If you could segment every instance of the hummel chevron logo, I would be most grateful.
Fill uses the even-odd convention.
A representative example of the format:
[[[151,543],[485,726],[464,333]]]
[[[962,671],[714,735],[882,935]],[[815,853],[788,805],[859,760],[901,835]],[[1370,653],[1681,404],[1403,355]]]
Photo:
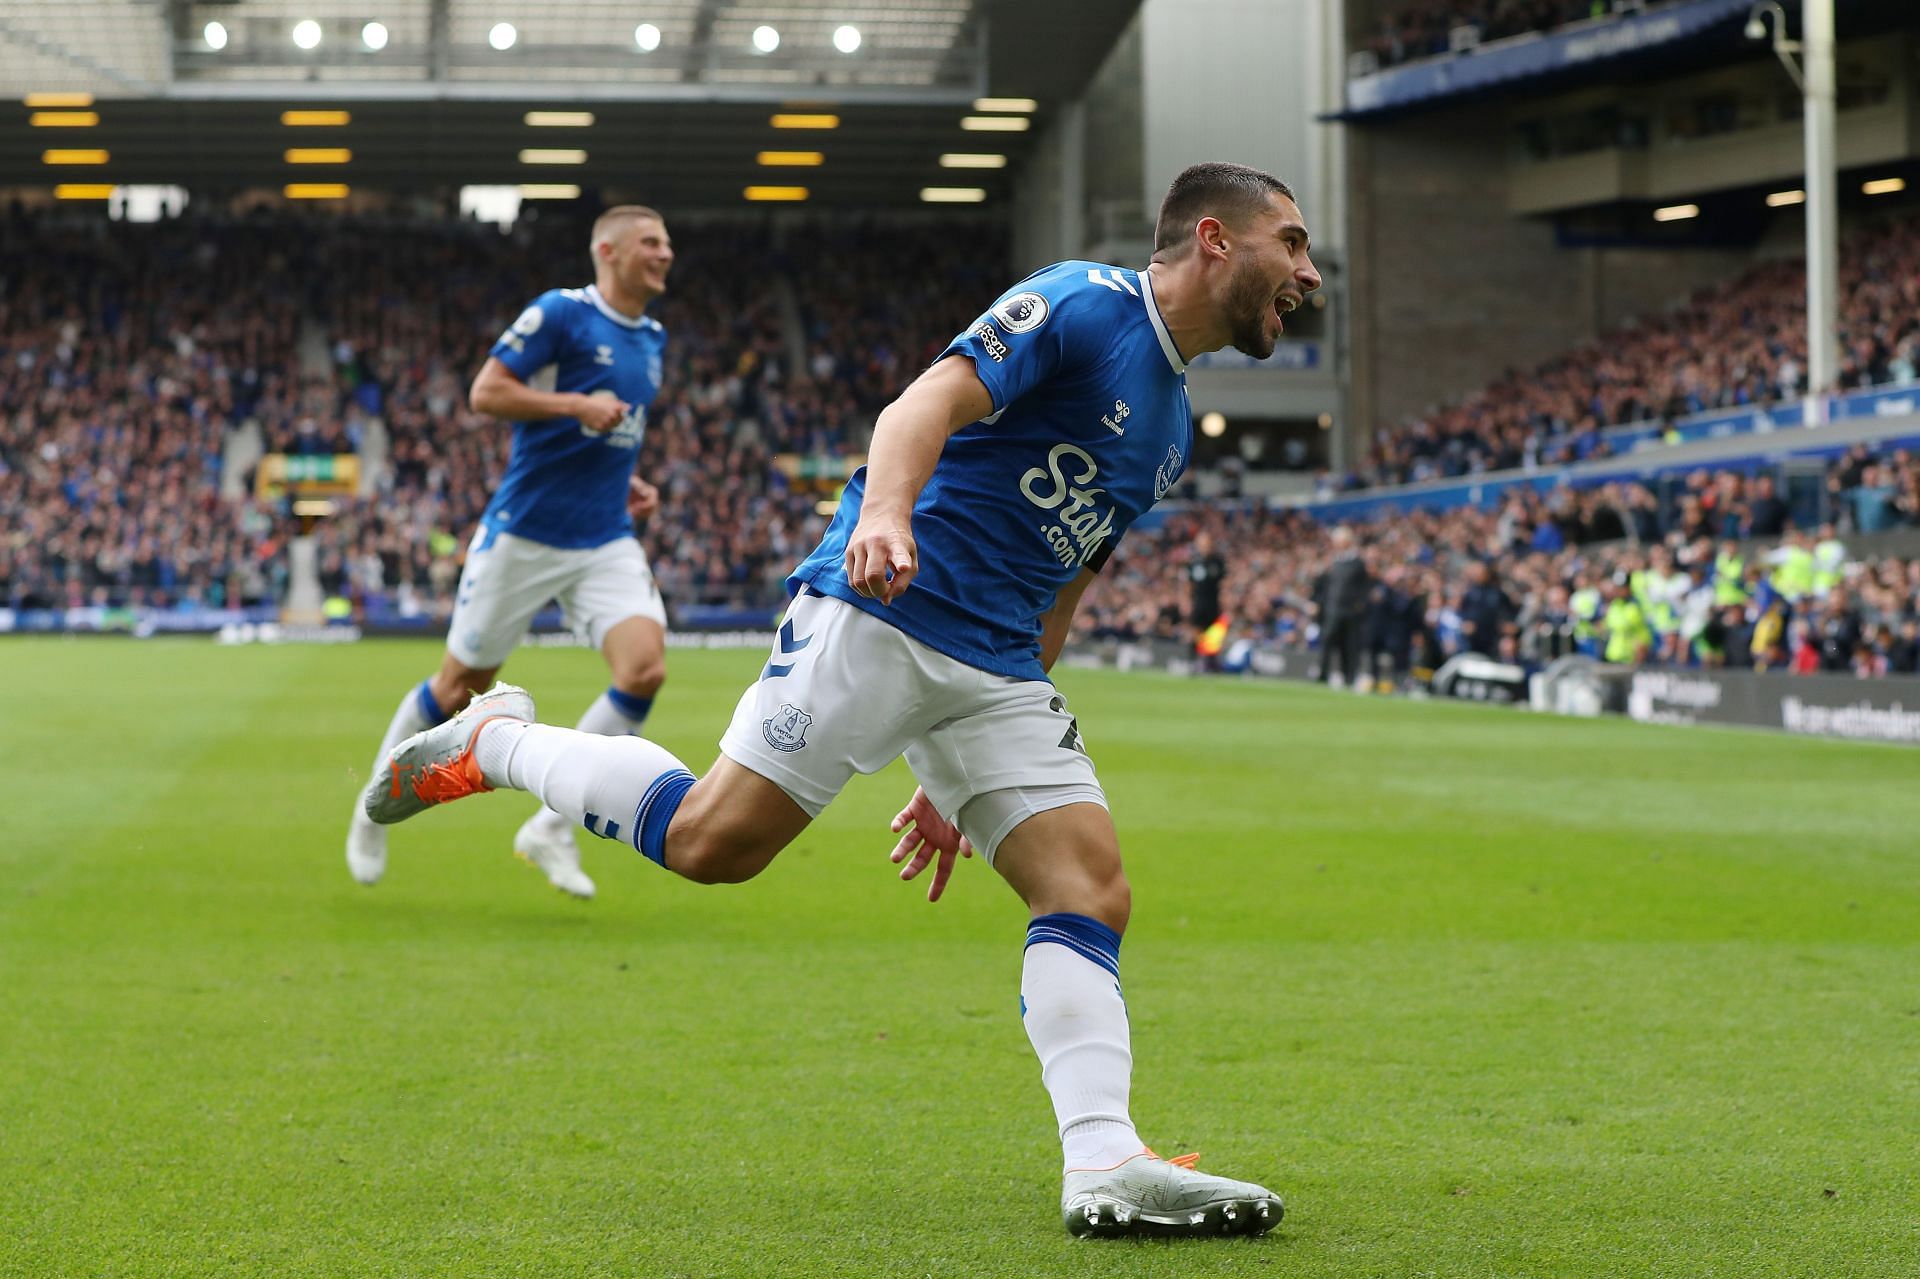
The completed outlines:
[[[780,654],[785,655],[796,653],[806,648],[811,642],[812,636],[796,637],[793,630],[793,621],[789,618],[782,624],[778,637],[778,646]],[[795,663],[775,663],[770,661],[763,673],[762,679],[784,677],[793,670]]]
[[[1138,292],[1126,279],[1122,271],[1117,268],[1110,268],[1104,272],[1097,269],[1090,269],[1087,274],[1089,281],[1117,292],[1124,292],[1139,297]]]

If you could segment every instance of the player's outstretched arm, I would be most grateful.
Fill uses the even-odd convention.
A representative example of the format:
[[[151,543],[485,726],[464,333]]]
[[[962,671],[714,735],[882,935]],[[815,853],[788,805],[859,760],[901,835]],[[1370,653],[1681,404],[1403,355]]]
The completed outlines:
[[[947,440],[954,432],[993,413],[992,397],[967,356],[955,355],[939,361],[919,377],[878,418],[870,451],[861,514],[848,542],[845,570],[853,590],[888,605],[906,590],[917,570],[917,549],[910,526],[914,504],[933,471]]]
[[[598,432],[611,431],[628,415],[630,406],[614,396],[541,391],[528,386],[496,357],[489,357],[470,388],[469,401],[474,411],[510,421],[527,422],[563,417],[575,418],[587,429]]]

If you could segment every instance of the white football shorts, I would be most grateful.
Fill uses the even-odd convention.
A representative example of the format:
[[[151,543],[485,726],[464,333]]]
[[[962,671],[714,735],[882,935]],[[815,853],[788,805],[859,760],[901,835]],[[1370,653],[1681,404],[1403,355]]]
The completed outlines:
[[[567,625],[588,638],[597,650],[612,627],[631,617],[646,617],[665,627],[666,619],[661,596],[639,542],[630,536],[590,548],[558,548],[489,529],[484,523],[473,537],[459,583],[447,639],[448,651],[466,666],[478,669],[499,668],[525,635],[532,618],[550,599],[560,602]]]
[[[776,783],[811,816],[818,816],[855,773],[873,774],[902,754],[939,812],[954,819],[988,861],[1004,836],[1027,816],[1072,802],[1106,803],[1066,698],[1049,682],[990,674],[936,651],[848,603],[805,589],[791,604],[761,678],[744,693],[719,747],[727,757]],[[990,794],[994,802],[969,803]]]

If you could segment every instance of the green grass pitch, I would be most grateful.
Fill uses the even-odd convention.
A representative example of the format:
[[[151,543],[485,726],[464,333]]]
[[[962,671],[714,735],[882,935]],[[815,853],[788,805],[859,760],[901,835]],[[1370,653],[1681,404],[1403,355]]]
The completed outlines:
[[[526,798],[485,796],[397,829],[386,882],[364,890],[343,869],[342,824],[394,701],[438,659],[428,643],[223,650],[205,642],[7,641],[0,732],[0,1276],[1686,1276],[1914,1276],[1920,1251],[1920,754],[1893,749],[1337,696],[1311,688],[1076,671],[1061,676],[1112,798],[1137,902],[1121,965],[1134,1024],[1136,1119],[1162,1153],[1201,1149],[1204,1167],[1271,1183],[1290,1205],[1282,1228],[1264,1240],[1077,1244],[1061,1230],[1052,1116],[1016,1014],[1024,912],[985,866],[965,862],[939,906],[894,880],[885,822],[911,788],[903,767],[857,783],[764,877],[734,889],[683,884],[618,845],[584,839],[599,901],[565,900],[506,851]],[[760,653],[675,653],[652,733],[701,769]],[[552,719],[570,723],[605,681],[594,654],[548,649],[510,663]]]

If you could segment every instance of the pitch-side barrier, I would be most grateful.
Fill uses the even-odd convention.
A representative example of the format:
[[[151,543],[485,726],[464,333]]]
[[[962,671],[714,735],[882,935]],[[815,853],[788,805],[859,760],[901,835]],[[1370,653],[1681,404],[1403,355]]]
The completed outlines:
[[[1872,680],[1829,674],[1797,675],[1776,671],[1708,669],[1649,670],[1609,664],[1584,656],[1565,656],[1538,672],[1470,653],[1451,659],[1434,672],[1430,690],[1434,696],[1525,707],[1541,712],[1576,716],[1625,715],[1641,723],[1736,726],[1839,739],[1920,746],[1920,680],[1902,677]],[[1198,673],[1191,646],[1176,639],[1076,641],[1063,659],[1068,665]],[[1320,678],[1320,654],[1313,649],[1243,642],[1226,650],[1222,677],[1249,676],[1314,682]]]

